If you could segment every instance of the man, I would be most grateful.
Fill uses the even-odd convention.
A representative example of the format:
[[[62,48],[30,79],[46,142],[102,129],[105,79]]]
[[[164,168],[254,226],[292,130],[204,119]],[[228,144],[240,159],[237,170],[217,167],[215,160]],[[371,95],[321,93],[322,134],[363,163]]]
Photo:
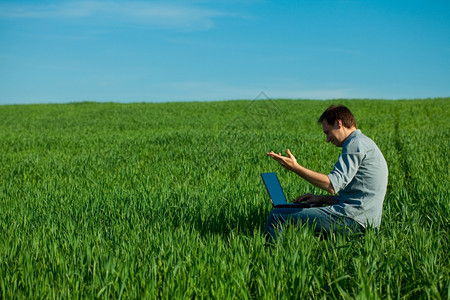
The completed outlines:
[[[331,142],[338,147],[342,147],[342,151],[332,171],[327,175],[310,170],[299,164],[288,148],[286,157],[272,151],[267,154],[287,169],[295,173],[313,185],[333,195],[316,195],[306,194],[293,201],[297,203],[304,202],[320,206],[308,208],[277,208],[272,210],[269,215],[266,226],[266,241],[275,241],[277,232],[282,233],[282,227],[291,223],[296,224],[307,223],[314,226],[315,233],[329,233],[333,232],[350,233],[363,233],[368,226],[376,228],[380,226],[383,202],[385,197],[388,179],[388,170],[386,162],[381,152],[375,143],[358,129],[353,115],[347,107],[331,105],[317,120],[321,125],[328,142]]]

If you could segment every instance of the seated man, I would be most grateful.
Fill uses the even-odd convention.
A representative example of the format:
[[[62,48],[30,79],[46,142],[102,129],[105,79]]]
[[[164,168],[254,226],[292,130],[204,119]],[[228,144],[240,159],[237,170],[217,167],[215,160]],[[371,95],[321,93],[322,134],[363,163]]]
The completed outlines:
[[[325,204],[325,206],[306,208],[276,208],[270,212],[266,225],[266,238],[270,243],[276,239],[276,232],[282,233],[282,228],[290,223],[295,224],[309,223],[314,226],[315,233],[327,233],[336,232],[347,233],[351,232],[355,233],[363,232],[367,226],[376,228],[380,226],[383,202],[386,193],[388,178],[388,168],[385,160],[381,152],[375,143],[358,129],[353,115],[347,107],[331,105],[318,119],[327,138],[327,142],[331,142],[338,147],[342,147],[342,151],[332,171],[327,175],[310,170],[299,164],[288,148],[286,157],[272,151],[267,154],[287,169],[295,173],[315,186],[333,195],[317,195],[307,194],[299,197],[295,202],[305,201],[311,204]]]

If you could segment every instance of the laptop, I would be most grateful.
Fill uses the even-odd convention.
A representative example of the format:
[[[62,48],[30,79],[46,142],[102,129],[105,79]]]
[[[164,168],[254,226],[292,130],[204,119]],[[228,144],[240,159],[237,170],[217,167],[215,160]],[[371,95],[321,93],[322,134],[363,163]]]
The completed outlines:
[[[262,173],[261,176],[268,193],[273,206],[273,207],[278,208],[308,208],[313,206],[305,202],[299,203],[288,203],[285,196],[284,192],[279,181],[276,173]]]

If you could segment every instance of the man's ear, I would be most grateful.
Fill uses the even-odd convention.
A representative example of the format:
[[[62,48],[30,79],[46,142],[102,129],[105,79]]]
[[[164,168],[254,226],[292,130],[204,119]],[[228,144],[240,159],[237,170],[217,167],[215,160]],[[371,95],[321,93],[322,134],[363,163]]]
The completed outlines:
[[[338,119],[336,119],[335,122],[334,126],[339,129],[341,129],[343,126],[342,121]]]

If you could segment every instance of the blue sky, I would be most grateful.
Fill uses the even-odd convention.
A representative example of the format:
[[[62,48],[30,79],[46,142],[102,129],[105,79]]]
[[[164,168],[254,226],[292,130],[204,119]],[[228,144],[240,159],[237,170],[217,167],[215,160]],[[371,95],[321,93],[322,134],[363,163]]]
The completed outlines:
[[[338,1],[305,0],[295,1],[222,0],[212,1],[106,1],[96,0],[74,1],[0,1],[0,104],[41,103],[83,101],[152,102],[254,99],[263,90],[270,98],[319,99],[352,98],[390,99],[442,97],[450,97],[450,1],[398,1],[394,0]]]

